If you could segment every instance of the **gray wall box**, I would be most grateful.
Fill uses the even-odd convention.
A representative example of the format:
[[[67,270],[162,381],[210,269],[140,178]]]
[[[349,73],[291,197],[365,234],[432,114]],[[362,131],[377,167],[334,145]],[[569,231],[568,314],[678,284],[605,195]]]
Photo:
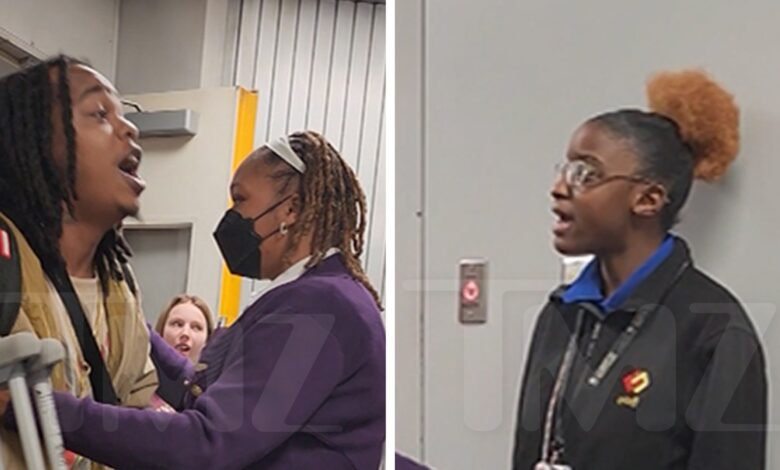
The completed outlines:
[[[139,128],[141,138],[152,137],[194,136],[197,132],[199,117],[197,112],[187,109],[175,110],[126,113],[125,117],[133,123]]]

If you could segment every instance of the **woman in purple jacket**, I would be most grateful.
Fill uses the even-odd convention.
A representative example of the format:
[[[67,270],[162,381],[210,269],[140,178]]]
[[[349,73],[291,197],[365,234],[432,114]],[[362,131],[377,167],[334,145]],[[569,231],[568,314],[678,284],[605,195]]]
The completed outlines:
[[[55,396],[66,448],[115,468],[262,469],[377,469],[380,463],[385,433],[385,335],[380,316],[380,300],[358,261],[364,247],[365,197],[353,171],[322,135],[303,131],[270,143],[253,152],[239,167],[229,188],[234,204],[213,233],[228,267],[235,275],[272,281],[271,286],[228,328],[214,333],[195,367],[154,335],[153,352],[164,374],[179,378],[188,389],[181,411],[174,414],[110,406],[60,393]]]

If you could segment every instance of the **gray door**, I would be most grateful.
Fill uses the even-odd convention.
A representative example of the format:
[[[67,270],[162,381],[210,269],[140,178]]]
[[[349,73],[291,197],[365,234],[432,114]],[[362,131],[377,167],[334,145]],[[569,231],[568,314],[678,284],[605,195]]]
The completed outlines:
[[[191,226],[170,228],[139,228],[125,229],[125,236],[134,251],[134,255],[131,261],[142,295],[144,316],[153,326],[159,315],[174,296],[186,292],[187,280],[187,275],[190,259]]]

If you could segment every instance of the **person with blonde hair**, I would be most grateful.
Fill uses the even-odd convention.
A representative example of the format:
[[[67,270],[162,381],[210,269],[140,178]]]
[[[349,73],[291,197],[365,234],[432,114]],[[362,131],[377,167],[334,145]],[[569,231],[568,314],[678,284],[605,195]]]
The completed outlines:
[[[167,344],[189,359],[192,363],[196,363],[204,346],[214,329],[214,323],[210,309],[204,300],[197,296],[186,294],[181,294],[174,297],[158,318],[154,329]]]
[[[150,339],[155,351],[163,351],[170,347],[193,364],[197,363],[202,350],[214,330],[214,324],[211,312],[206,302],[198,296],[186,294],[179,294],[172,299],[158,317],[154,329],[150,331]],[[173,373],[163,362],[155,364],[158,369],[159,386],[151,401],[151,408],[164,412],[172,412],[181,407],[181,401],[185,392],[185,387],[181,384],[179,369],[174,367]],[[166,371],[175,374],[170,377],[166,375]]]

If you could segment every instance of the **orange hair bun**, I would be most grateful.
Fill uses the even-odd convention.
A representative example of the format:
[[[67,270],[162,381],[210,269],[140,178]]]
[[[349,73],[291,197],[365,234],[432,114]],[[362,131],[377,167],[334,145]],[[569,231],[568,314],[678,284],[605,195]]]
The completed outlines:
[[[739,148],[739,110],[732,95],[701,70],[685,70],[676,72],[661,72],[651,77],[648,81],[646,90],[649,109],[676,121],[684,141],[691,147],[694,159],[694,177],[708,181],[714,181],[723,175],[737,155]]]

